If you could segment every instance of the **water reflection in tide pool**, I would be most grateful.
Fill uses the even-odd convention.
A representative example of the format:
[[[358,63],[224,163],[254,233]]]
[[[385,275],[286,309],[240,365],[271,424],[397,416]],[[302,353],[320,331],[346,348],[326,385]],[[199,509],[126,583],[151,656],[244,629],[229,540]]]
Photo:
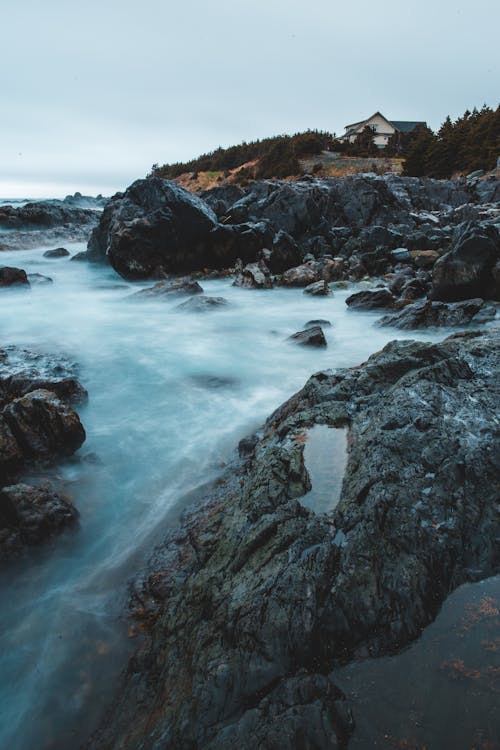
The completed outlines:
[[[500,604],[500,576],[479,583],[463,585],[448,598],[435,622],[424,631],[419,641],[396,656],[357,662],[334,672],[335,681],[353,703],[356,727],[349,745],[350,750],[500,750]]]
[[[331,511],[337,504],[340,498],[343,478],[347,462],[347,428],[335,428],[318,424],[308,430],[304,447],[304,462],[311,481],[311,490],[299,500],[302,505],[318,513]]]

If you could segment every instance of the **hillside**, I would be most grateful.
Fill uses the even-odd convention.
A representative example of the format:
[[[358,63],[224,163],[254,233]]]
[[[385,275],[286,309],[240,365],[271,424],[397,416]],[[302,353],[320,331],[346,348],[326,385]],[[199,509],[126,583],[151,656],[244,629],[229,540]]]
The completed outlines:
[[[152,166],[150,175],[172,180],[195,193],[222,184],[237,184],[243,186],[256,179],[294,179],[308,172],[320,177],[336,177],[365,172],[405,174],[409,176],[429,176],[437,178],[447,178],[479,170],[491,171],[495,168],[500,151],[500,106],[495,111],[485,106],[480,110],[468,110],[454,122],[448,116],[436,134],[424,125],[403,137],[393,138],[382,152],[372,144],[367,144],[365,135],[352,144],[339,142],[331,133],[315,130],[310,130],[292,135],[278,135],[225,148],[220,147],[187,162]]]

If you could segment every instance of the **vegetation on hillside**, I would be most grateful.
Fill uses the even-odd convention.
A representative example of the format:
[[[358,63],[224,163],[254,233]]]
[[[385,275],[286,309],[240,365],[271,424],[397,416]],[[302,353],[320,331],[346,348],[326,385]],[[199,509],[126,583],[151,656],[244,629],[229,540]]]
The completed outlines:
[[[300,161],[308,157],[319,155],[324,151],[335,152],[342,156],[363,157],[405,157],[404,174],[414,176],[427,176],[445,179],[457,173],[467,173],[478,169],[489,170],[493,169],[500,154],[500,105],[495,111],[485,105],[481,110],[467,111],[453,123],[448,116],[436,134],[426,126],[420,125],[411,133],[396,133],[390,140],[387,147],[380,151],[373,142],[374,133],[367,126],[352,144],[341,142],[329,133],[315,130],[311,130],[293,135],[280,135],[237,145],[226,149],[220,147],[187,162],[153,166],[150,175],[172,180],[189,173],[196,179],[199,173],[217,175],[217,179],[222,181],[230,177],[233,182],[244,183],[251,179],[298,177],[303,171]],[[317,164],[318,172],[322,164]]]
[[[188,171],[194,173],[212,171],[228,172],[249,163],[255,162],[255,166],[247,168],[241,176],[255,179],[276,177],[281,178],[301,174],[299,159],[307,155],[319,153],[324,150],[331,150],[334,139],[331,134],[315,130],[308,131],[290,136],[282,135],[240,144],[226,149],[220,148],[185,163],[166,164],[162,166],[154,165],[150,174],[168,179],[173,179]]]
[[[467,111],[454,122],[448,116],[436,134],[426,127],[419,125],[410,141],[406,146],[404,174],[414,176],[427,176],[439,178],[448,178],[457,173],[467,173],[481,169],[487,171],[494,169],[500,154],[500,106],[493,110],[485,105],[481,110]]]

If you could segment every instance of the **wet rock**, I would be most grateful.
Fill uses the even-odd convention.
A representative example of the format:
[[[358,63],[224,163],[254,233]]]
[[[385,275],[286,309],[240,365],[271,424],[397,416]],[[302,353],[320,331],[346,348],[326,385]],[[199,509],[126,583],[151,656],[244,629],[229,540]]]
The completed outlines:
[[[76,253],[69,259],[72,261],[92,261],[92,257],[85,251],[81,251],[81,252]]]
[[[399,247],[391,251],[391,255],[395,260],[399,262],[404,261],[408,261],[411,257],[408,248]]]
[[[25,271],[20,268],[3,266],[4,267],[0,267],[0,287],[20,286],[24,285],[29,287],[29,282]]]
[[[262,261],[260,261],[255,263],[247,264],[236,277],[233,283],[234,286],[238,286],[246,288],[269,289],[273,287],[270,271],[266,264]]]
[[[433,266],[440,256],[439,252],[435,250],[421,250],[419,251],[412,251],[410,255],[413,261],[418,268],[429,269],[433,267]]]
[[[309,264],[304,264],[294,268],[291,268],[284,273],[281,278],[281,285],[289,287],[305,287],[319,280],[317,270]]]
[[[27,274],[27,278],[31,286],[41,285],[45,285],[53,283],[53,279],[44,275],[37,273],[31,273]]]
[[[487,299],[500,300],[500,280],[494,269],[496,264],[500,259],[500,238],[495,228],[485,229],[471,223],[459,227],[450,251],[436,262],[433,269],[430,297],[432,300],[449,301],[456,301],[476,297]]]
[[[290,336],[288,340],[300,345],[319,347],[326,347],[327,345],[326,339],[320,326],[313,326],[301,331],[297,332]]]
[[[492,417],[499,398],[500,332],[458,334],[438,344],[410,341],[393,341],[357,368],[317,373],[270,417],[254,447],[228,469],[207,501],[192,508],[153,554],[146,577],[136,583],[130,605],[144,636],[125,676],[122,691],[88,747],[101,750],[121,746],[134,750],[164,747],[223,748],[227,747],[316,748],[345,747],[352,727],[348,706],[334,685],[336,664],[361,656],[390,654],[412,641],[435,616],[446,596],[461,583],[499,573],[500,531],[498,429]],[[303,461],[304,431],[316,423],[349,427],[348,458],[339,505],[329,514],[313,514],[297,501],[311,485]]]
[[[314,296],[324,296],[332,294],[332,293],[326,281],[321,280],[308,285],[305,289],[303,293],[308,294]]]
[[[54,259],[58,258],[67,257],[71,254],[69,252],[66,248],[60,247],[51,249],[44,252],[43,255],[44,257]]]
[[[377,324],[384,326],[392,326],[403,329],[415,329],[433,326],[444,327],[462,326],[472,324],[480,324],[494,319],[496,315],[496,306],[486,304],[480,299],[472,299],[460,302],[450,303],[427,301],[418,302],[409,305],[397,312],[383,317]]]
[[[324,319],[317,319],[315,320],[311,320],[306,323],[304,327],[305,329],[318,326],[323,327],[331,327],[332,323],[328,320]]]
[[[82,445],[85,439],[85,432],[77,414],[68,406],[59,400],[53,392],[40,389],[12,401],[3,409],[3,416],[22,451],[24,457],[28,459],[45,459],[57,456],[71,455]]]
[[[0,413],[0,487],[18,472],[21,467],[23,460],[23,453],[8,424],[4,417]]]
[[[396,299],[387,288],[380,288],[382,289],[368,290],[355,293],[346,298],[346,304],[350,307],[354,309],[368,310],[391,307]]]
[[[68,498],[59,495],[50,488],[35,487],[27,484],[17,484],[3,487],[0,491],[0,561],[4,561],[21,556],[26,553],[28,547],[45,542],[66,528],[75,524],[78,518],[78,513]]]
[[[268,263],[270,269],[273,274],[280,274],[289,269],[298,266],[301,260],[299,248],[292,236],[286,232],[280,229],[274,236],[271,253]]]
[[[204,312],[217,309],[226,308],[229,304],[228,300],[222,297],[213,297],[202,295],[198,295],[187,300],[176,307],[176,309],[191,312]]]
[[[181,295],[187,295],[202,294],[203,290],[199,283],[189,278],[181,278],[172,280],[160,281],[153,286],[134,293],[131,298],[137,299],[160,298],[165,297],[169,298]]]

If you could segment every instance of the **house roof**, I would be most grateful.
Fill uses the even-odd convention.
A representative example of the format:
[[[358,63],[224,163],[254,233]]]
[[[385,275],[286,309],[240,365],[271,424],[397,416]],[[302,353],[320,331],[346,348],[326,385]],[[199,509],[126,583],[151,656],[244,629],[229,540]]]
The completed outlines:
[[[414,130],[419,125],[426,125],[426,122],[422,121],[390,121],[378,111],[371,116],[361,121],[350,124],[345,126],[345,132],[343,136],[344,138],[356,132],[359,128],[377,116],[381,117],[384,120],[391,126],[400,132],[406,133]]]
[[[391,125],[399,131],[404,133],[413,131],[417,126],[422,125],[426,126],[426,121],[391,121]]]

